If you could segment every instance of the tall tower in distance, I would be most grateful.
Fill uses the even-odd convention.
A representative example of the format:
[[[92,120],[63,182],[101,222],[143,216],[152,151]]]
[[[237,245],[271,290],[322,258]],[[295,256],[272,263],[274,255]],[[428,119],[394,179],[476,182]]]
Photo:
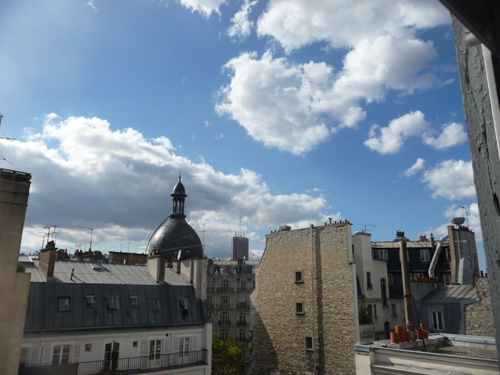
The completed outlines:
[[[249,239],[245,237],[243,233],[235,233],[235,237],[232,237],[231,244],[231,260],[236,261],[240,259],[244,260],[248,260],[249,252]]]

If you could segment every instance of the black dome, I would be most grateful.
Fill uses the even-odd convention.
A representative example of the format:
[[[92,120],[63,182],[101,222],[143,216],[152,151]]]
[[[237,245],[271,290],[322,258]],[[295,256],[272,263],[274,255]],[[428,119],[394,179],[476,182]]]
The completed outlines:
[[[180,252],[180,258],[198,258],[203,257],[203,248],[199,237],[192,227],[182,218],[171,218],[169,217],[158,227],[152,236],[148,244],[147,251],[149,255],[153,255],[158,254],[166,256],[168,261],[174,259],[174,254]]]
[[[172,192],[171,195],[182,195],[187,196],[185,193],[185,189],[183,184],[182,183],[180,177],[179,180],[174,187]]]

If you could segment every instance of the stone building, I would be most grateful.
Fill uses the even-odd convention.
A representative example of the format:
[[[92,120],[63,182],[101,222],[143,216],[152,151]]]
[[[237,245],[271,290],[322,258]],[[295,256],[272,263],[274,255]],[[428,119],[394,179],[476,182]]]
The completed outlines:
[[[252,343],[253,356],[252,373],[265,375],[274,374],[351,374],[355,373],[354,352],[353,348],[358,338],[358,313],[355,264],[353,264],[351,224],[347,222],[325,224],[324,226],[293,230],[286,226],[282,226],[279,231],[266,235],[266,247],[256,274],[256,287],[251,296],[255,324]]]
[[[21,343],[29,288],[30,278],[29,274],[17,271],[18,258],[21,242],[30,187],[31,175],[27,173],[0,168],[0,282],[2,286],[0,290],[0,373],[7,375],[17,374],[17,370],[21,351]]]
[[[250,343],[252,324],[250,317],[250,295],[254,289],[255,285],[255,270],[259,263],[258,261],[246,261],[241,259],[237,261],[215,261],[209,258],[207,281],[208,286],[207,291],[207,300],[209,315],[214,327],[214,332],[220,339],[225,340],[229,337],[233,337],[237,342]],[[244,355],[247,365],[250,358],[248,345],[246,346]]]
[[[476,302],[465,306],[465,332],[467,335],[482,336],[493,336],[495,331],[493,318],[492,305],[490,296],[488,278],[483,277],[476,280],[477,300]]]

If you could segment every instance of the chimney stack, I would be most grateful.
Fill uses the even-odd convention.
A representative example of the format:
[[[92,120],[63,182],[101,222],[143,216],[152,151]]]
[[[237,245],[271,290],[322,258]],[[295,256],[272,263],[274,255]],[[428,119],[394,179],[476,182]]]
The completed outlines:
[[[149,256],[147,260],[147,269],[150,276],[158,283],[165,283],[165,269],[166,261],[164,256],[160,255],[155,255],[153,256]]]
[[[40,251],[39,258],[39,265],[41,270],[46,277],[46,281],[52,281],[54,274],[55,263],[56,257],[56,248],[47,248]]]

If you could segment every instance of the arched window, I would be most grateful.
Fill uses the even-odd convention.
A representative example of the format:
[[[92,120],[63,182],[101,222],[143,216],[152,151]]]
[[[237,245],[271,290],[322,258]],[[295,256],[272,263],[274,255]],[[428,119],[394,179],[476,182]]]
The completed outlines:
[[[383,305],[386,306],[387,306],[387,297],[386,286],[386,282],[385,278],[381,278],[380,282],[381,288],[381,294],[383,301]]]

